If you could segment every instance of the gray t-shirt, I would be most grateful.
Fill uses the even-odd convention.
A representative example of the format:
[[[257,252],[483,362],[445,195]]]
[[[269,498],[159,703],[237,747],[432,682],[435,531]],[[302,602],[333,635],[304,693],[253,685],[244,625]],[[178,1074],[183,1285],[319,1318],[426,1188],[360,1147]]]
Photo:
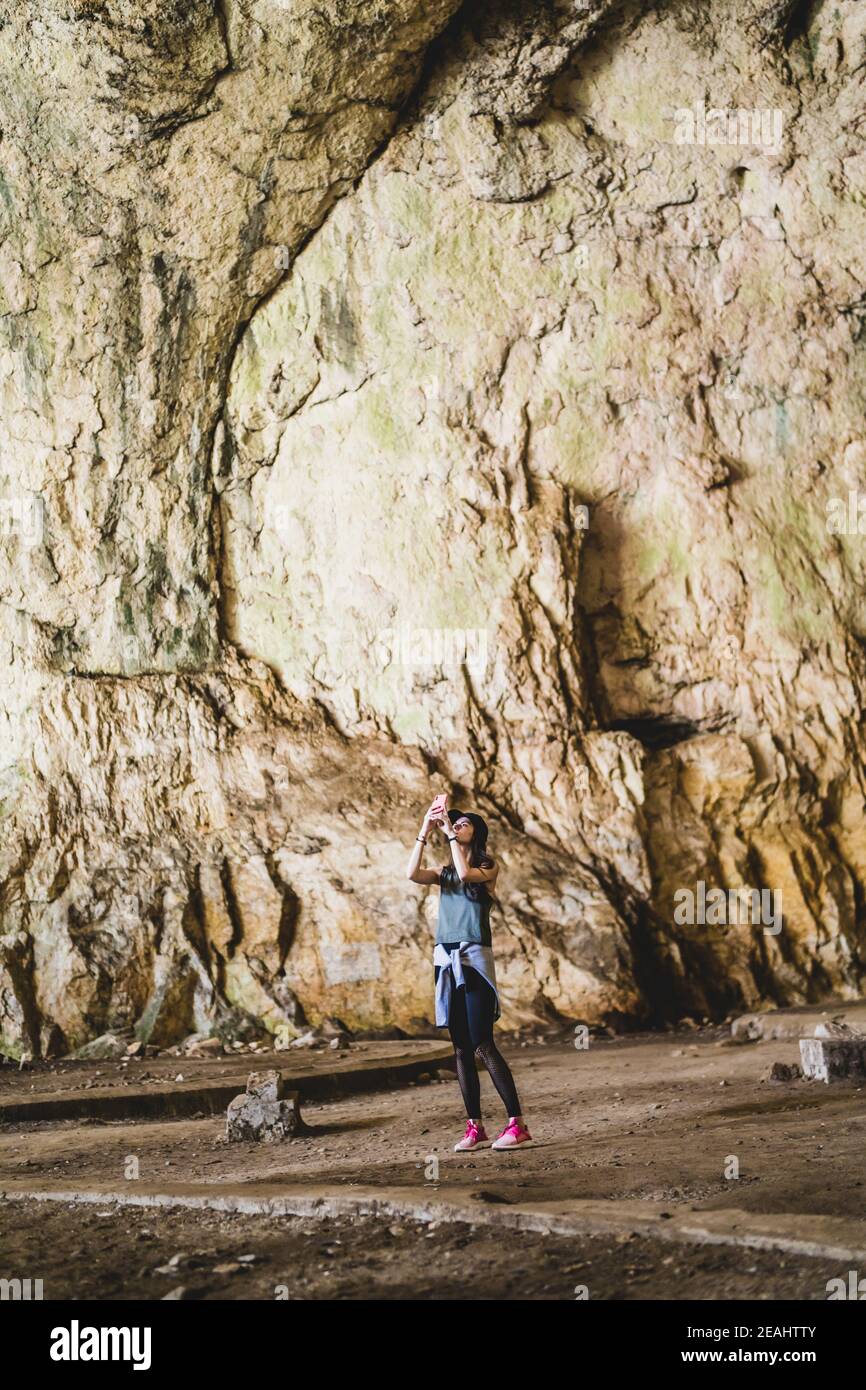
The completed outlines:
[[[472,942],[485,946],[492,946],[490,923],[491,896],[487,884],[473,883],[462,884],[454,871],[449,875],[444,868],[439,875],[440,896],[437,929],[435,942],[445,944],[464,942]],[[492,861],[484,860],[481,867],[492,867]]]

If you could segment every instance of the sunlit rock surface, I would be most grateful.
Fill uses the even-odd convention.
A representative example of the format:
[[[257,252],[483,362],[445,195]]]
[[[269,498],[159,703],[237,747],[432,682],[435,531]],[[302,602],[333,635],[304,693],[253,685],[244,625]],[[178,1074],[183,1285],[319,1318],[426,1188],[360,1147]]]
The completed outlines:
[[[440,787],[487,815],[501,871],[495,945],[506,1024],[555,1016],[627,1024],[861,992],[866,958],[866,849],[862,719],[866,680],[863,286],[866,281],[866,17],[861,6],[720,1],[701,5],[374,3],[42,3],[1,6],[0,318],[0,1037],[6,1051],[62,1051],[122,1025],[161,1045],[194,1031],[295,1030],[329,1015],[355,1028],[430,1027],[434,901],[402,877],[423,808]],[[700,889],[755,889],[776,915],[745,920],[682,909]]]

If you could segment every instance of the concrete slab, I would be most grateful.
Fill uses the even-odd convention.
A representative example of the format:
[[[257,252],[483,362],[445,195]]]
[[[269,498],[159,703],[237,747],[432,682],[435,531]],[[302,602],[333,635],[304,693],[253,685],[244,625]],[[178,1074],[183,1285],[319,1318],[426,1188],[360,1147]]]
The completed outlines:
[[[95,1090],[62,1090],[0,1097],[0,1123],[71,1119],[145,1119],[221,1113],[246,1086],[248,1074],[269,1061],[303,1101],[324,1100],[382,1088],[398,1087],[433,1069],[453,1069],[454,1055],[451,1042],[421,1041],[378,1044],[375,1057],[353,1057],[351,1053],[333,1054],[333,1059],[317,1058],[315,1067],[303,1059],[285,1060],[285,1054],[271,1054],[279,1059],[274,1063],[260,1055],[248,1058],[233,1077],[216,1080],[167,1081],[145,1086],[111,1086]]]
[[[562,1237],[602,1234],[624,1235],[637,1234],[689,1245],[722,1245],[783,1251],[801,1256],[866,1263],[866,1221],[853,1218],[795,1213],[761,1214],[734,1208],[693,1211],[667,1209],[656,1202],[579,1200],[534,1203],[469,1201],[462,1195],[454,1200],[431,1188],[413,1188],[386,1195],[374,1188],[335,1193],[333,1189],[312,1187],[293,1189],[267,1183],[246,1188],[194,1185],[137,1186],[135,1190],[117,1191],[84,1183],[68,1188],[18,1183],[7,1184],[2,1198],[105,1206],[204,1209],[270,1216],[375,1218],[390,1221],[406,1219],[427,1223],[452,1222],[534,1232]]]
[[[743,1041],[796,1040],[813,1035],[816,1025],[837,1021],[845,1023],[855,1032],[860,1032],[866,1037],[866,1000],[830,1001],[817,1005],[808,1005],[743,1014],[731,1023],[731,1037]]]

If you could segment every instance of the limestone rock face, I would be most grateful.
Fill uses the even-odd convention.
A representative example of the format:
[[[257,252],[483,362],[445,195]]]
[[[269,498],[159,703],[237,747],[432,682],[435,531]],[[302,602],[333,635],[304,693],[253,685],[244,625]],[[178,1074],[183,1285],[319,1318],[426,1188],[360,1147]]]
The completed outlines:
[[[440,788],[487,816],[501,869],[495,945],[505,1023],[553,1017],[624,1024],[860,993],[866,968],[864,314],[866,267],[866,16],[855,0],[810,7],[756,0],[648,4],[330,0],[312,10],[291,0],[39,0],[25,8],[0,1],[0,1046],[11,1053],[60,1051],[117,1028],[162,1045],[199,1031],[296,1033],[330,1015],[355,1028],[430,1026],[435,898],[405,881],[404,864],[426,804]]]

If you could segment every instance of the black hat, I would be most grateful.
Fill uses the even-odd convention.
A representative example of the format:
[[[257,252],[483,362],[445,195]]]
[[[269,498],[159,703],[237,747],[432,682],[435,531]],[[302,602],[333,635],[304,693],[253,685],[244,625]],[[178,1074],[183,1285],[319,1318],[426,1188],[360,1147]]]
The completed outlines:
[[[481,816],[475,813],[467,812],[457,809],[449,809],[448,814],[452,824],[461,819],[466,818],[472,823],[477,851],[480,855],[485,851],[488,834],[488,825]]]

